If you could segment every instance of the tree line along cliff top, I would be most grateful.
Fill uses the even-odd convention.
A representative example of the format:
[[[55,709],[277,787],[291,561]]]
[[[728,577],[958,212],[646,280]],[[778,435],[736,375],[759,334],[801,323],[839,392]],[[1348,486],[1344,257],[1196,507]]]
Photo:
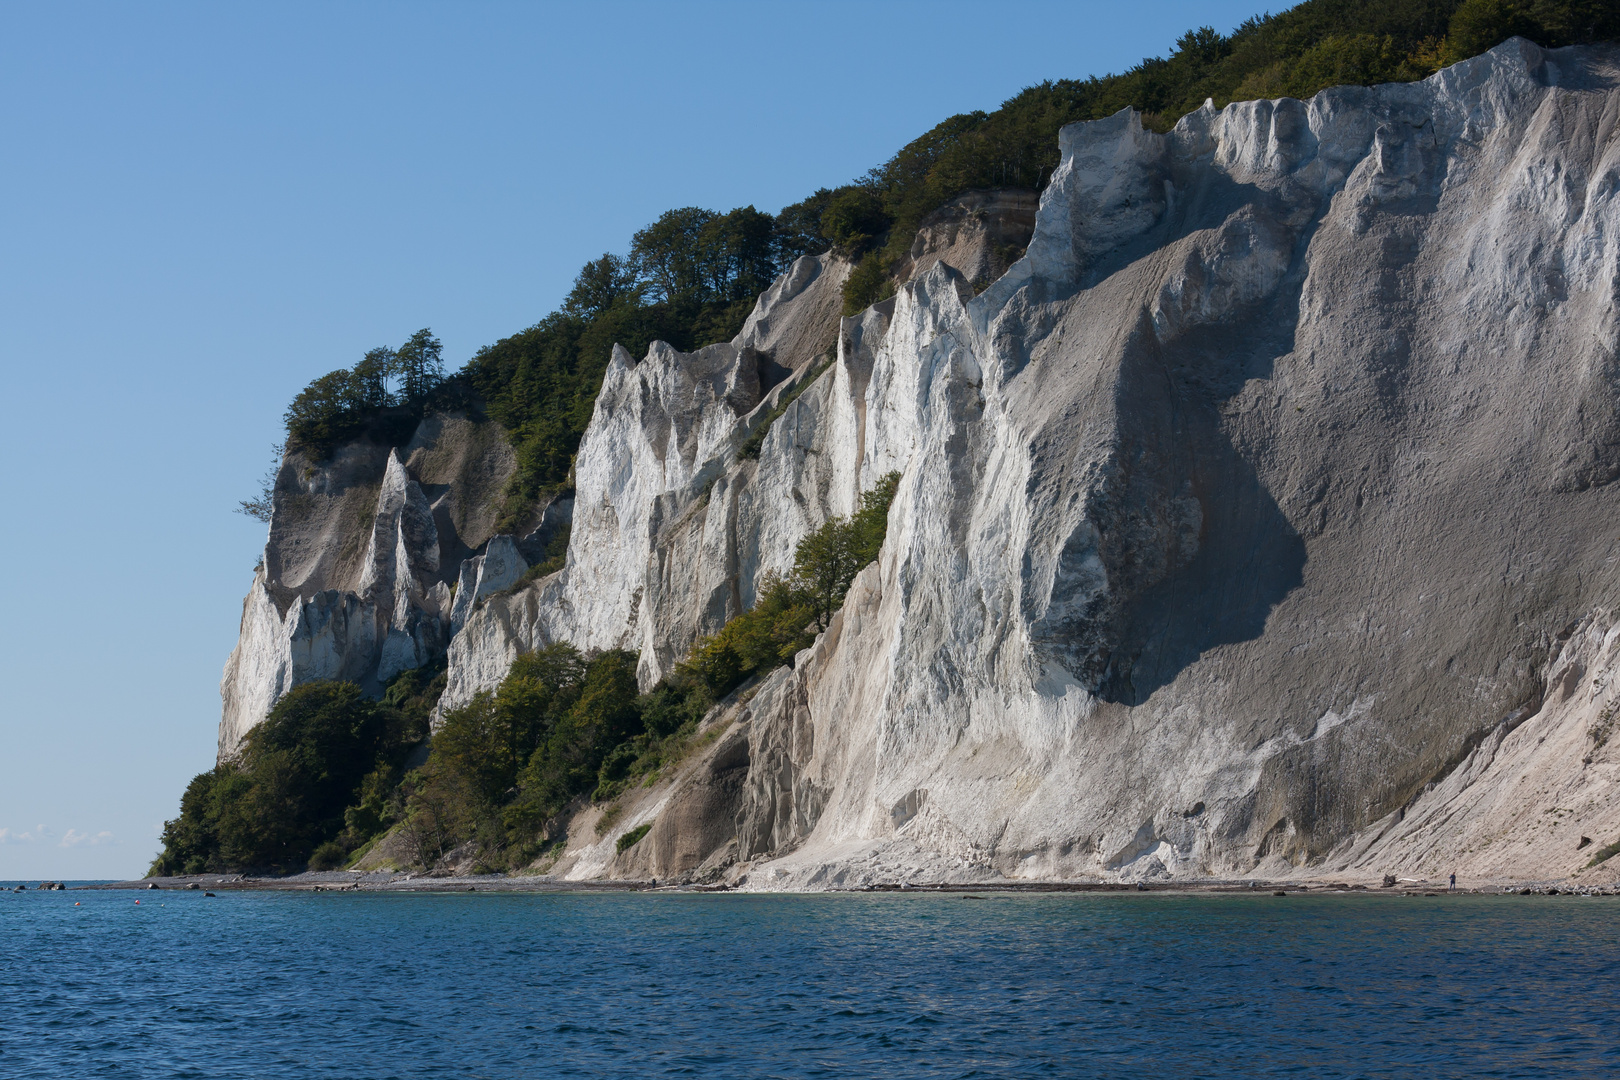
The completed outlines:
[[[1281,13],[1252,16],[1228,35],[1204,26],[1181,35],[1169,57],[1148,57],[1119,75],[1043,82],[1026,88],[993,111],[950,116],[859,179],[835,189],[822,189],[770,216],[748,205],[723,214],[693,206],[671,210],[633,236],[627,255],[605,254],[583,266],[562,306],[532,326],[482,349],[458,372],[445,378],[437,340],[425,329],[397,349],[372,349],[355,367],[323,375],[298,395],[286,414],[288,447],[323,458],[346,439],[367,435],[389,443],[407,439],[415,418],[428,408],[461,408],[497,421],[507,432],[518,460],[501,515],[509,528],[544,494],[564,488],[615,342],[639,357],[655,339],[685,351],[734,338],[762,291],[798,257],[832,252],[856,265],[845,286],[846,315],[893,294],[898,269],[926,217],[968,191],[1003,188],[1042,189],[1059,160],[1057,132],[1068,123],[1102,118],[1131,106],[1150,128],[1163,131],[1204,102],[1309,96],[1329,86],[1418,80],[1518,34],[1552,48],[1620,37],[1620,6],[1609,0],[1309,0]],[[242,504],[247,512],[268,516],[268,497]]]

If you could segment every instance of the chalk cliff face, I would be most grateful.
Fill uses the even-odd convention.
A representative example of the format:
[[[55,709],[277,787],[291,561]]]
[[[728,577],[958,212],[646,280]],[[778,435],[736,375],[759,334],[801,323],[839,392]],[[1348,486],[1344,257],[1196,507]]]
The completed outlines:
[[[220,760],[233,756],[245,734],[289,688],[314,679],[347,679],[374,693],[394,674],[443,657],[453,616],[450,585],[469,563],[475,576],[486,556],[471,557],[490,542],[500,493],[515,463],[499,427],[454,416],[430,416],[420,423],[408,444],[394,449],[362,438],[345,445],[328,461],[314,462],[299,452],[287,455],[276,479],[269,539],[244,606],[240,639],[227,664],[221,686],[224,707],[219,738]],[[500,570],[514,580],[523,573],[522,556],[511,550]],[[545,508],[552,520],[568,511],[565,505]],[[487,573],[479,588],[494,589]],[[553,527],[542,512],[542,528]]]
[[[791,567],[794,543],[832,512],[847,512],[857,496],[853,472],[844,476],[837,496],[829,492],[835,478],[816,474],[818,449],[833,453],[831,431],[796,453],[779,446],[795,432],[815,441],[803,427],[819,416],[810,403],[826,393],[822,378],[771,425],[757,463],[738,461],[739,447],[803,381],[816,375],[834,346],[847,263],[826,256],[802,259],[765,294],[736,340],[684,355],[658,342],[640,363],[616,348],[576,460],[576,506],[566,568],[533,588],[493,600],[472,615],[450,646],[449,684],[440,708],[451,708],[498,683],[517,655],[550,642],[568,641],[583,649],[639,649],[641,682],[649,688],[701,633],[712,632],[753,603],[753,586],[765,570]],[[850,423],[840,433],[855,439]]]
[[[1205,107],[1158,136],[1131,113],[1068,128],[1024,257],[977,295],[957,241],[1005,250],[1016,223],[942,229],[895,299],[837,323],[839,262],[804,259],[769,292],[737,341],[690,354],[615,355],[578,458],[576,509],[566,568],[523,589],[452,610],[435,588],[462,571],[431,549],[406,457],[388,461],[358,588],[323,601],[267,555],[227,677],[227,726],[262,708],[263,688],[318,669],[317,648],[360,625],[377,670],[431,651],[429,612],[448,636],[449,707],[497,683],[516,655],[550,641],[638,649],[649,686],[702,634],[749,606],[763,574],[789,566],[796,541],[892,470],[902,473],[884,549],[816,644],[713,716],[708,746],[674,776],[631,797],[612,830],[577,829],[557,874],[726,876],[752,888],[810,888],[901,880],[1157,878],[1467,866],[1498,875],[1566,875],[1590,857],[1577,840],[1620,830],[1608,686],[1620,527],[1620,322],[1620,54],[1600,49],[1543,50],[1518,39],[1418,84],[1329,90],[1313,98]],[[794,393],[750,458],[737,451]],[[653,830],[622,854],[612,841],[643,822]]]

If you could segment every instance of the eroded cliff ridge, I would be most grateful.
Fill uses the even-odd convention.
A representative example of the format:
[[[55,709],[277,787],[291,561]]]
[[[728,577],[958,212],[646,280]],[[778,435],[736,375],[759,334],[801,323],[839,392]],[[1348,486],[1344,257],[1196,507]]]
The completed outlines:
[[[521,538],[490,538],[501,447],[429,471],[433,432],[354,473],[284,466],[269,544],[226,677],[222,753],[295,681],[340,675],[368,682],[441,653],[449,659],[448,709],[497,684],[517,655],[553,641],[638,650],[643,687],[752,601],[763,575],[790,567],[795,543],[893,470],[902,475],[883,549],[816,644],[711,715],[705,748],[650,787],[622,796],[615,817],[584,812],[551,872],[571,876],[721,877],[755,888],[815,888],[899,880],[1122,879],[1405,869],[1561,877],[1586,863],[1580,836],[1620,837],[1620,741],[1609,738],[1620,476],[1620,52],[1595,46],[1548,52],[1518,38],[1423,81],[1202,109],[1159,136],[1131,112],[1063,129],[1061,163],[1043,193],[1027,252],[987,287],[951,261],[970,234],[1006,253],[1009,228],[951,226],[892,301],[838,321],[840,261],[804,258],[766,294],[738,339],[687,355],[656,345],[642,361],[616,351],[578,455],[567,565],[518,589]],[[615,840],[643,823],[651,832],[621,853]]]

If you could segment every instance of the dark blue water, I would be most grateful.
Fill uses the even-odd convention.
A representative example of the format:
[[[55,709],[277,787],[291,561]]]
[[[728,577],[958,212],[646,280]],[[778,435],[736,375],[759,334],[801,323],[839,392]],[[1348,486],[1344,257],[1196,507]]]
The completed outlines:
[[[1213,896],[1124,895],[952,896],[501,895],[136,893],[76,891],[0,895],[0,1076],[298,1078],[638,1076],[769,1077],[1187,1076],[1434,1077],[1620,1076],[1620,899],[1563,897]]]

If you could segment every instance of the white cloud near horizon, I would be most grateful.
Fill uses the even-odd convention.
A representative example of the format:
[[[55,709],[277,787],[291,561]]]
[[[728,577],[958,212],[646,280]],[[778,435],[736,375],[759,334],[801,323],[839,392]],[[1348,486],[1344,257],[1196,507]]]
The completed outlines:
[[[57,846],[65,848],[92,846],[115,845],[119,843],[112,832],[104,830],[96,833],[89,833],[70,828],[57,842]],[[38,824],[30,831],[15,831],[9,828],[0,828],[0,845],[12,844],[17,845],[49,842],[55,838],[54,830],[43,824]]]

